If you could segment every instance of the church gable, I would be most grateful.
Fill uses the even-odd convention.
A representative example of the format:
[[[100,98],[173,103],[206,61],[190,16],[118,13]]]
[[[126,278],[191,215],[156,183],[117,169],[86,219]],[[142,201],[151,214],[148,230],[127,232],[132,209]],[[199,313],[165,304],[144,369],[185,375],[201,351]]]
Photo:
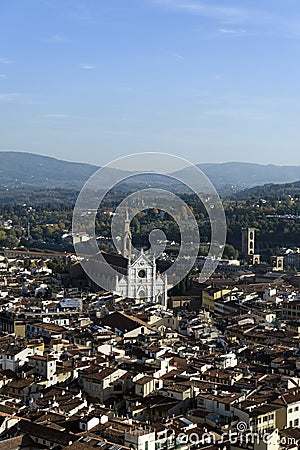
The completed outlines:
[[[123,277],[121,277],[118,281],[118,285],[121,286],[127,286],[127,282],[125,278]]]
[[[152,267],[153,267],[153,262],[148,259],[144,254],[143,252],[140,256],[131,263],[131,267],[134,268]]]
[[[164,287],[165,283],[165,280],[160,276],[162,275],[158,275],[156,279],[156,286]]]

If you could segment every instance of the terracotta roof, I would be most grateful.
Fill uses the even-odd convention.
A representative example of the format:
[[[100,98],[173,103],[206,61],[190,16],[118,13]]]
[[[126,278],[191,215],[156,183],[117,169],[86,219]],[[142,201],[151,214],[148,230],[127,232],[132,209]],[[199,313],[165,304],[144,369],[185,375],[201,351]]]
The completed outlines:
[[[33,448],[34,445],[36,449],[36,443],[34,443],[30,437],[25,435],[26,436],[19,436],[8,439],[1,441],[0,442],[0,450],[14,450],[24,448]]]
[[[83,373],[83,377],[90,380],[98,381],[102,381],[106,378],[113,374],[116,370],[117,369],[109,368],[105,368],[99,372],[95,372],[89,373],[87,372]]]
[[[36,437],[50,441],[50,442],[66,446],[73,442],[77,439],[75,436],[63,431],[56,430],[52,428],[31,422],[25,421],[22,420],[19,424],[20,431],[32,437]]]
[[[300,401],[300,392],[298,391],[293,391],[295,392],[288,393],[283,395],[279,398],[276,401],[276,403],[284,405],[288,405]]]
[[[157,332],[157,330],[138,318],[125,313],[115,312],[105,317],[101,320],[101,324],[109,326],[113,328],[113,329],[117,329],[124,333],[125,332],[133,331],[141,326],[145,327],[153,331]]]
[[[35,380],[31,377],[29,378],[27,378],[14,380],[5,386],[6,387],[11,388],[15,388],[22,389],[27,387],[31,385],[34,381]]]
[[[139,385],[143,385],[148,383],[152,381],[153,381],[153,377],[145,376],[141,378],[136,381],[135,383]]]
[[[249,413],[249,417],[256,417],[262,415],[264,415],[277,410],[281,408],[279,405],[273,405],[265,404],[256,408]]]

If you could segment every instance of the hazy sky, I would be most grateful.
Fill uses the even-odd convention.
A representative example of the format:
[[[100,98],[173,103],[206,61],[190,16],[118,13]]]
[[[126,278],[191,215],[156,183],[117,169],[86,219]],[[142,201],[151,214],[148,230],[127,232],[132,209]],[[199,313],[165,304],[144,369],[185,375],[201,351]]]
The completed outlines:
[[[247,161],[282,164],[300,164],[300,0],[13,0],[1,0],[0,6],[0,149],[29,151],[65,159],[101,164],[128,153],[151,151],[174,153],[195,162]]]

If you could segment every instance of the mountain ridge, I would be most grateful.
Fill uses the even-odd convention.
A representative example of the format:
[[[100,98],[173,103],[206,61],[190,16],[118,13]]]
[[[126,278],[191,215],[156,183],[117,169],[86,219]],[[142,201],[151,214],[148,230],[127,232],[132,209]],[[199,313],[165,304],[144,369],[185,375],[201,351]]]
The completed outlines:
[[[33,153],[16,151],[0,151],[0,187],[23,188],[36,188],[40,187],[45,188],[71,188],[80,189],[88,179],[99,167],[95,165],[87,163],[75,162],[62,160],[54,157],[41,155]],[[300,180],[300,166],[294,166],[290,165],[282,166],[271,164],[264,165],[256,163],[240,162],[227,162],[223,163],[203,163],[197,165],[211,181],[218,190],[227,188],[233,192],[254,186],[275,183],[286,183],[295,182]]]

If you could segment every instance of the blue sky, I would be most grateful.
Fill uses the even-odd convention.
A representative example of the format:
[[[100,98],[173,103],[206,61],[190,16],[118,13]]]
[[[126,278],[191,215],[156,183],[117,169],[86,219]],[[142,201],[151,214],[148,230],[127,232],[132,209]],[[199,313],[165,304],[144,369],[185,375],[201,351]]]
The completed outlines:
[[[0,6],[0,149],[28,151],[70,160],[101,164],[130,153],[152,151],[173,153],[195,162],[247,161],[268,164],[300,164],[299,152],[300,142],[300,5],[299,0],[206,0],[2,0]]]

